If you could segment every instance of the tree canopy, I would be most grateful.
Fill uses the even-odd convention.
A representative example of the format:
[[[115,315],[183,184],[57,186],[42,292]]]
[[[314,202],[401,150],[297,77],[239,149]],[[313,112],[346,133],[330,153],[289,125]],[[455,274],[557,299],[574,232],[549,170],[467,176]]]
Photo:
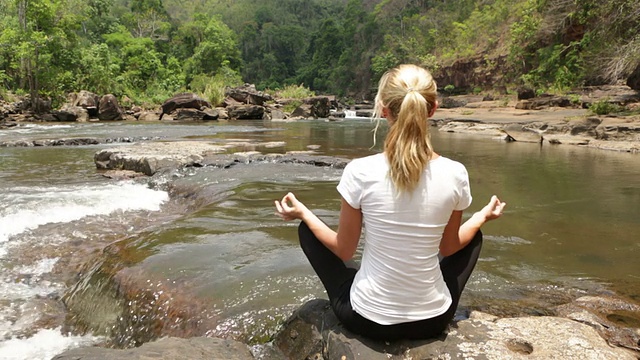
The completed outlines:
[[[60,99],[68,92],[82,90],[126,96],[137,102],[157,103],[179,91],[204,91],[215,83],[220,86],[249,82],[261,89],[277,89],[292,85],[303,85],[316,92],[355,97],[369,97],[376,81],[387,69],[401,63],[416,63],[436,72],[455,63],[476,58],[487,64],[500,63],[502,85],[527,85],[540,90],[561,90],[586,84],[611,83],[627,76],[640,65],[640,4],[635,0],[339,0],[267,0],[260,2],[245,0],[196,0],[188,2],[171,0],[0,0],[0,95],[8,91]]]

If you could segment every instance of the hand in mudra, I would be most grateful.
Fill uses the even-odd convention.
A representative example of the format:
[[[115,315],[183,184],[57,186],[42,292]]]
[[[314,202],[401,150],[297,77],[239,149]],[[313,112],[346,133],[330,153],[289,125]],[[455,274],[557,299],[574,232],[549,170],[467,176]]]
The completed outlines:
[[[293,193],[289,192],[280,201],[276,200],[275,203],[276,210],[276,214],[286,221],[298,219],[302,219],[305,213],[309,211],[303,203],[298,200]]]
[[[486,221],[495,219],[501,216],[506,205],[506,202],[501,202],[497,196],[493,195],[488,203],[482,210],[478,211],[485,217]]]

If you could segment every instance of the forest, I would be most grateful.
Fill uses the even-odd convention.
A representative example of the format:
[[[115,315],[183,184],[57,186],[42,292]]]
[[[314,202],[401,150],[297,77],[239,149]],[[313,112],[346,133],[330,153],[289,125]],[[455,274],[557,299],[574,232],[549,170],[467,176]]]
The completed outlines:
[[[508,92],[519,86],[527,86],[539,92],[562,92],[579,86],[616,83],[626,78],[640,67],[640,2],[633,0],[267,0],[258,2],[243,0],[0,0],[0,96],[30,95],[49,98],[55,103],[62,101],[67,92],[87,90],[100,94],[110,93],[142,105],[158,104],[179,91],[192,91],[217,103],[226,87],[252,82],[258,89],[272,91],[296,85],[319,94],[334,94],[347,99],[368,99],[383,71],[401,63],[415,63],[430,69],[437,76],[466,67],[471,69],[463,83],[439,82],[440,88],[452,92]]]

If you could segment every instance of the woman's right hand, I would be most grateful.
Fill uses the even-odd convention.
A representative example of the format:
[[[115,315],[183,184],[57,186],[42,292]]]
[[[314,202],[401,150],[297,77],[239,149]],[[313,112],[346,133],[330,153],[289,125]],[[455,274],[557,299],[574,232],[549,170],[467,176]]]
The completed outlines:
[[[276,215],[280,216],[285,221],[298,219],[302,219],[309,211],[305,205],[297,199],[293,193],[289,192],[280,201],[276,200],[275,203],[276,211],[277,209]]]
[[[501,202],[499,198],[494,194],[491,199],[487,205],[483,209],[479,211],[484,217],[486,222],[487,221],[499,218],[502,214],[506,204],[505,202]]]

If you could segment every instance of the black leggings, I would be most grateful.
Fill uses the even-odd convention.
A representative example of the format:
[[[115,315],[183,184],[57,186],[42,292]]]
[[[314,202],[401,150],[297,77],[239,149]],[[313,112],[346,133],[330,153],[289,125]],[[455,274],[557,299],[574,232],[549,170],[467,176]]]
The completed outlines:
[[[352,309],[350,299],[350,289],[357,271],[355,264],[346,263],[334,254],[319,241],[306,224],[302,222],[298,229],[301,247],[326,289],[332,309],[345,328],[353,332],[375,340],[393,341],[403,339],[427,339],[437,337],[445,330],[453,318],[463,290],[478,259],[482,244],[482,233],[478,231],[471,242],[464,248],[452,255],[443,258],[440,262],[440,266],[444,280],[452,296],[452,303],[448,310],[441,315],[427,319],[390,325],[382,325],[363,317]]]

